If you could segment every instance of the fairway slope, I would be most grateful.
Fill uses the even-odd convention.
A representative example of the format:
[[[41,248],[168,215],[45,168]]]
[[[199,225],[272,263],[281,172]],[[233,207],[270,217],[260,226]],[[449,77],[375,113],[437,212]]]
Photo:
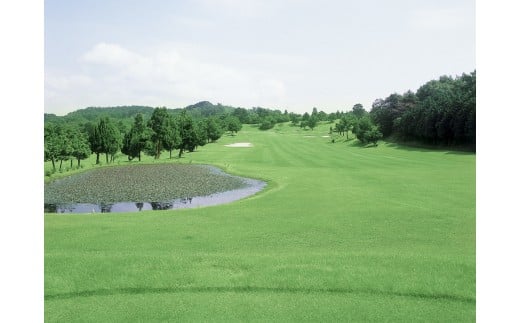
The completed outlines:
[[[45,215],[45,321],[315,321],[438,321],[475,322],[475,155],[405,149],[383,142],[372,148],[357,146],[354,141],[332,143],[327,136],[330,125],[325,123],[310,131],[284,124],[266,132],[246,125],[236,136],[223,137],[218,143],[207,145],[181,159],[166,162],[213,164],[232,174],[268,181],[268,188],[255,196],[226,205],[187,210],[85,215]],[[244,149],[225,147],[234,143],[251,143],[252,147]]]

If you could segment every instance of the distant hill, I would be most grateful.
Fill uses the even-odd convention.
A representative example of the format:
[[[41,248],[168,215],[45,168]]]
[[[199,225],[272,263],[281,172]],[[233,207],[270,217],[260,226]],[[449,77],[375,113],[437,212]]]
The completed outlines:
[[[141,113],[146,121],[149,119],[154,111],[154,107],[144,106],[118,106],[114,107],[89,107],[71,112],[63,116],[58,116],[46,113],[44,115],[44,123],[64,123],[62,122],[84,125],[92,122],[96,122],[100,117],[108,117],[117,121],[120,121],[124,124],[131,125],[136,114]],[[186,109],[188,113],[194,119],[206,118],[212,116],[218,116],[232,113],[236,108],[230,106],[226,106],[219,103],[215,105],[208,101],[202,101],[188,106],[183,109],[167,109],[172,115],[180,114],[182,110]]]
[[[205,118],[211,116],[215,116],[225,114],[231,114],[236,108],[229,106],[225,106],[219,103],[215,105],[208,101],[202,101],[195,104],[187,106],[185,109],[195,118],[199,117],[203,117]]]
[[[146,118],[151,116],[153,112],[154,108],[146,106],[119,106],[115,107],[89,107],[71,112],[62,117],[68,121],[80,121],[85,122],[94,121],[98,119],[99,117],[104,116],[120,120],[122,119],[133,118],[139,113],[140,113]]]

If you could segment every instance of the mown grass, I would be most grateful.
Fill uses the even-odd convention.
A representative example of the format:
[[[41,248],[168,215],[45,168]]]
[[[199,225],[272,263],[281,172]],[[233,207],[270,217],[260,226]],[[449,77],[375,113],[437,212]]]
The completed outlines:
[[[265,132],[246,126],[236,137],[223,137],[218,143],[206,146],[180,160],[184,162],[215,164],[234,174],[267,180],[269,184],[266,190],[250,198],[222,206],[170,211],[152,211],[126,214],[64,215],[46,214],[45,219],[45,320],[50,321],[414,321],[475,321],[475,154],[410,148],[382,142],[375,148],[361,148],[353,141],[332,143],[326,136],[330,125],[323,124],[313,131],[305,131],[285,124]],[[253,148],[228,148],[223,145],[235,142],[252,142]]]

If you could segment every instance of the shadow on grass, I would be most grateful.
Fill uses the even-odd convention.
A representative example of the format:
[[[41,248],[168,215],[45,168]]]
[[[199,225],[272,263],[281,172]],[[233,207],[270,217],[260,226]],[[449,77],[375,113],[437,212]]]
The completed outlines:
[[[367,143],[362,143],[358,140],[356,140],[353,138],[344,141],[351,147],[364,148],[376,148],[382,143],[379,143],[375,145],[373,143],[365,144]]]
[[[282,288],[250,286],[238,286],[234,287],[177,287],[155,288],[128,288],[106,289],[53,294],[44,296],[45,300],[58,300],[82,297],[145,294],[165,294],[189,292],[190,293],[224,293],[228,292],[235,293],[283,293],[306,294],[322,293],[339,294],[364,294],[386,296],[408,297],[424,299],[441,300],[469,303],[473,304],[476,302],[475,298],[448,294],[437,294],[414,292],[396,292],[366,289],[332,288],[289,288],[291,287]]]
[[[390,142],[385,142],[385,146],[401,150],[417,152],[445,152],[445,154],[466,155],[476,155],[475,151],[473,151],[471,147],[458,147],[436,146],[427,146],[423,145],[402,143]]]

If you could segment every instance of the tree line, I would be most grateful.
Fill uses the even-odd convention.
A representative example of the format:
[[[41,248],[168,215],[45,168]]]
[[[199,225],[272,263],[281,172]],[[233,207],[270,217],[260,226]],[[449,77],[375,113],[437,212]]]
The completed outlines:
[[[383,99],[378,99],[373,102],[371,111],[367,112],[361,104],[355,104],[350,111],[326,113],[314,107],[311,113],[298,114],[292,112],[255,107],[249,109],[232,107],[203,101],[182,109],[153,108],[140,106],[101,108],[92,107],[72,112],[63,118],[45,113],[44,145],[45,161],[51,161],[54,172],[58,161],[60,171],[64,161],[70,161],[71,169],[75,160],[79,168],[82,160],[88,158],[92,153],[96,154],[96,163],[100,163],[100,155],[105,153],[105,163],[114,162],[116,154],[120,151],[131,160],[137,158],[140,162],[142,153],[159,158],[162,151],[168,151],[171,159],[173,150],[178,150],[178,158],[186,151],[192,152],[199,146],[218,140],[225,131],[238,132],[244,124],[257,124],[260,130],[272,129],[277,123],[289,122],[294,126],[313,130],[319,122],[337,123],[329,130],[349,139],[349,131],[363,144],[371,143],[377,145],[378,139],[391,137],[398,141],[416,141],[421,143],[437,145],[465,145],[475,149],[476,139],[476,70],[471,73],[454,77],[442,76],[437,80],[432,80],[421,86],[416,92],[408,91],[402,94],[394,93]],[[99,117],[100,113],[106,113],[112,117]]]
[[[346,136],[347,141],[349,138],[349,132],[352,132],[362,144],[366,144],[371,143],[376,146],[378,141],[383,137],[378,125],[375,124],[369,114],[364,108],[362,104],[359,103],[354,105],[350,111],[340,113],[339,111],[336,116],[339,120],[339,122],[335,124],[335,128],[330,127],[330,132],[336,132],[341,136]]]
[[[88,158],[92,154],[96,154],[96,164],[100,164],[100,156],[104,153],[106,163],[112,163],[119,151],[128,156],[129,161],[136,158],[140,161],[143,153],[158,159],[163,151],[168,151],[171,159],[173,150],[178,150],[178,157],[181,158],[186,151],[192,152],[198,147],[218,140],[227,130],[234,135],[243,127],[238,118],[229,114],[224,114],[195,120],[184,110],[179,114],[172,114],[164,107],[154,109],[147,122],[141,113],[136,114],[130,127],[126,128],[120,121],[116,123],[109,117],[101,117],[96,122],[78,123],[59,123],[49,122],[44,125],[44,160],[52,163],[53,171],[56,171],[58,161],[60,171],[64,161],[70,161],[70,167],[73,168],[73,161],[77,160],[77,167],[81,167],[81,160]]]
[[[384,137],[392,136],[401,141],[413,140],[423,143],[435,145],[465,145],[474,148],[476,143],[476,70],[471,73],[454,77],[442,76],[437,80],[432,80],[421,86],[416,92],[408,91],[403,94],[394,93],[384,99],[377,99],[373,104],[370,113],[371,118],[379,127]]]
[[[379,139],[392,137],[395,141],[404,142],[413,141],[428,145],[463,146],[475,149],[476,139],[476,70],[471,73],[455,77],[447,76],[442,76],[437,80],[432,80],[424,84],[415,92],[409,90],[402,94],[393,93],[384,99],[376,99],[373,103],[370,112],[366,111],[361,104],[356,104],[349,112],[339,112],[329,115],[329,120],[340,120],[329,130],[347,138],[350,130],[361,143],[372,143],[376,146]]]

